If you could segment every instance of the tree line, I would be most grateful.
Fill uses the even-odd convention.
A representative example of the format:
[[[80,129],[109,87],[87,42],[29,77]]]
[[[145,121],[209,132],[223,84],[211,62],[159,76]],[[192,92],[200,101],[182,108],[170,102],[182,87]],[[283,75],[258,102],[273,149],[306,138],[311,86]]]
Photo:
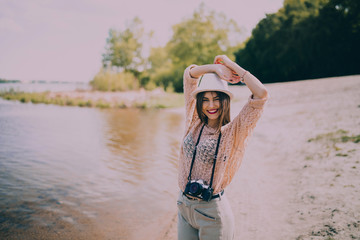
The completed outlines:
[[[228,19],[225,15],[208,10],[202,3],[192,16],[173,26],[173,35],[167,44],[163,47],[152,47],[147,57],[143,56],[144,42],[151,39],[152,32],[146,32],[140,19],[136,18],[122,31],[110,29],[103,57],[103,67],[90,83],[95,89],[108,91],[129,90],[143,88],[151,90],[157,87],[161,87],[168,91],[182,92],[183,88],[182,83],[182,75],[185,68],[189,65],[194,63],[198,65],[212,63],[214,56],[224,54],[235,58],[236,62],[266,83],[335,76],[355,74],[360,73],[359,63],[360,53],[360,5],[358,0],[285,0],[282,8],[275,13],[266,15],[253,30],[251,35],[246,41],[242,41],[242,31],[235,21]]]
[[[277,13],[269,14],[257,24],[256,28],[252,31],[252,35],[247,41],[244,48],[238,50],[235,54],[237,63],[250,71],[265,83],[279,82],[337,76],[359,74],[360,70],[360,2],[356,0],[285,0],[284,5]]]

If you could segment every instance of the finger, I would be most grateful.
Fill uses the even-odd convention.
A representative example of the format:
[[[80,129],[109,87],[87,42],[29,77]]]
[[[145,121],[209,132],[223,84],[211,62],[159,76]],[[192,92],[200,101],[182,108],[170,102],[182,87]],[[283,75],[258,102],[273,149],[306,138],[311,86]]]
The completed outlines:
[[[233,80],[237,83],[240,82],[240,79],[235,79]]]

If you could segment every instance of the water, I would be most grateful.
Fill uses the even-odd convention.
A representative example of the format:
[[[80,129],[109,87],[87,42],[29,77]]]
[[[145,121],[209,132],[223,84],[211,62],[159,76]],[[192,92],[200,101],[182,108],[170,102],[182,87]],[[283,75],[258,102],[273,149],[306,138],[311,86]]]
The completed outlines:
[[[183,134],[183,114],[164,110],[110,109],[103,110],[91,108],[67,107],[39,104],[25,104],[0,99],[0,239],[141,239],[143,235],[156,229],[161,232],[163,221],[173,214],[177,191],[177,159],[181,135]]]

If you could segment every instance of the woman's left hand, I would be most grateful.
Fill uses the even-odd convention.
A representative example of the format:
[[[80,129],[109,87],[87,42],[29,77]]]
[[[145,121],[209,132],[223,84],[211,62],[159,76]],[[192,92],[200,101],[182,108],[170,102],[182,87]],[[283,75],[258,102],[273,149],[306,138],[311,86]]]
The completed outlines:
[[[236,81],[236,79],[232,70],[226,66],[221,64],[216,64],[215,67],[215,71],[217,75],[219,75],[220,78],[230,83],[237,83],[240,81]]]
[[[225,55],[219,55],[215,57],[214,62],[216,64],[217,64],[221,66],[226,66],[231,72],[231,76],[229,80],[223,79],[231,83],[236,83],[240,82],[240,78],[238,74],[231,68],[234,67],[234,64],[237,65],[236,63],[232,61]]]
[[[252,93],[254,97],[252,98],[257,99],[263,99],[267,97],[268,95],[267,89],[265,87],[256,77],[251,74],[247,74],[246,81],[246,85],[250,90]],[[241,75],[243,80],[245,75],[246,75],[247,71],[241,67],[236,63],[232,61],[225,55],[220,55],[215,57],[214,61],[215,65],[223,65],[229,68],[232,72],[236,74],[237,72],[237,81],[233,81],[232,83],[241,81],[240,80]]]

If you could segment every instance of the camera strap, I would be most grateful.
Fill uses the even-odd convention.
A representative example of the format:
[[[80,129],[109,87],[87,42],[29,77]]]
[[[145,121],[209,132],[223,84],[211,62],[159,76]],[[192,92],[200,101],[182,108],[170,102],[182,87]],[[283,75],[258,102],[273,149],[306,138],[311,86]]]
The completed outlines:
[[[219,134],[219,135],[215,152],[213,166],[212,171],[211,178],[209,186],[210,189],[212,186],[215,169],[216,162],[217,158],[218,150],[220,142],[221,136],[221,130]],[[194,163],[196,155],[197,147],[199,143],[200,139],[203,129],[205,126],[205,124],[204,124],[201,129],[196,143],[194,151],[191,165],[188,178],[189,182],[191,180],[191,176],[192,170]]]

